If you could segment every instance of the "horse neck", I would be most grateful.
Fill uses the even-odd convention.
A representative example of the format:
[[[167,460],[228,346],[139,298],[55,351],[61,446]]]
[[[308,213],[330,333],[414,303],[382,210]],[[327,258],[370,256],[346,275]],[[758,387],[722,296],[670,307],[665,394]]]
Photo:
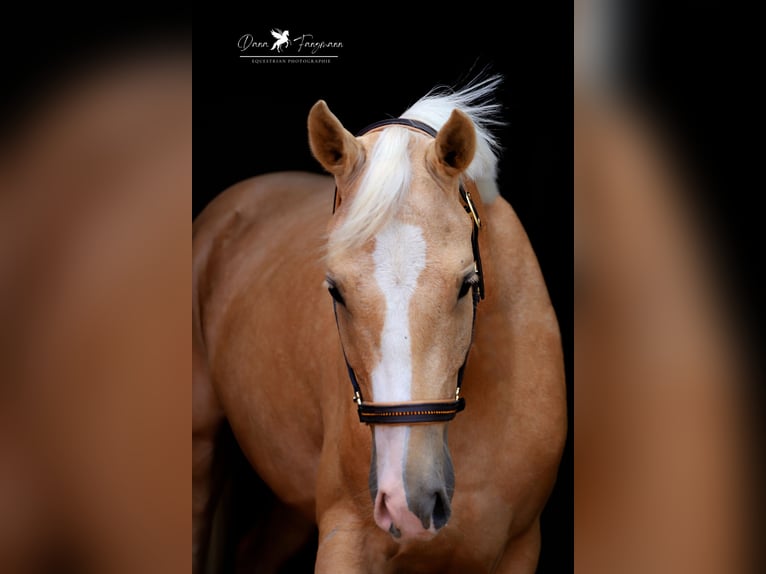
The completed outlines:
[[[485,282],[485,298],[478,306],[475,344],[477,348],[500,345],[505,348],[516,349],[522,342],[538,335],[555,347],[558,335],[558,324],[537,258],[525,230],[512,207],[504,198],[498,197],[485,205],[479,196],[475,201],[483,223],[479,233],[479,242]],[[521,357],[516,357],[516,361],[525,360]],[[493,384],[487,380],[481,384]]]

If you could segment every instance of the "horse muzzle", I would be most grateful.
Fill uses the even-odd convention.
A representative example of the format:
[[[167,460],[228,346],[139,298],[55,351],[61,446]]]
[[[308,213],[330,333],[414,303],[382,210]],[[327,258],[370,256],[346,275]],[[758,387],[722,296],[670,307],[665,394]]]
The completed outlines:
[[[387,532],[397,541],[432,539],[447,524],[452,512],[451,505],[455,482],[453,465],[446,441],[446,425],[419,425],[412,427],[405,426],[375,427],[373,454],[370,472],[370,488],[374,505],[374,519],[379,528]]]

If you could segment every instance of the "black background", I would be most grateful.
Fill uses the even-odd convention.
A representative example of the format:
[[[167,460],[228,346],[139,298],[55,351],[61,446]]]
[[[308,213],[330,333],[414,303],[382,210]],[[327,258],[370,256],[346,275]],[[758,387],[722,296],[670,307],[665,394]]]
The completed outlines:
[[[310,106],[322,98],[352,133],[379,119],[397,116],[434,86],[459,83],[485,70],[505,76],[499,95],[507,125],[496,132],[503,148],[499,166],[500,191],[518,213],[540,262],[561,327],[569,392],[569,438],[553,493],[543,515],[539,573],[570,571],[573,562],[572,377],[572,238],[573,234],[572,157],[572,7],[564,5],[553,8],[509,7],[506,17],[490,20],[484,15],[475,22],[461,13],[438,23],[382,14],[380,7],[342,22],[325,17],[308,17],[298,9],[275,15],[222,10],[200,17],[194,25],[194,216],[225,187],[256,174],[282,170],[322,171],[308,148],[306,121]],[[236,41],[247,32],[262,40],[270,40],[269,30],[276,27],[295,35],[312,33],[316,39],[342,40],[343,48],[331,51],[340,57],[328,64],[255,64],[240,55]]]

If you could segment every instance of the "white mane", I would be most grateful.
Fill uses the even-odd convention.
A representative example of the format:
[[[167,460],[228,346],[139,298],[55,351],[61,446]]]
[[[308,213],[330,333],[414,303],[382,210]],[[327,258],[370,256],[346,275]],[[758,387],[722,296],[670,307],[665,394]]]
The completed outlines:
[[[373,236],[391,216],[409,188],[411,170],[408,146],[411,134],[407,128],[391,126],[382,130],[367,161],[368,167],[350,205],[344,223],[330,235],[330,248],[339,249],[363,242]],[[502,80],[502,76],[496,75],[480,80],[474,80],[458,91],[444,87],[434,88],[404,112],[400,117],[424,122],[438,131],[443,127],[453,110],[457,108],[466,113],[473,122],[477,138],[477,147],[473,161],[465,172],[467,177],[475,181],[483,202],[490,205],[499,194],[496,179],[498,145],[489,128],[503,124],[498,115],[502,106],[491,97]]]
[[[494,126],[502,125],[499,115],[502,106],[491,98],[502,80],[501,76],[495,75],[480,81],[474,81],[456,93],[448,88],[435,88],[403,113],[400,117],[422,121],[438,131],[446,122],[454,108],[460,109],[470,117],[475,127],[477,139],[477,147],[474,159],[466,171],[466,176],[476,182],[483,202],[489,204],[499,195],[496,180],[497,158],[496,152],[499,146],[489,129]]]

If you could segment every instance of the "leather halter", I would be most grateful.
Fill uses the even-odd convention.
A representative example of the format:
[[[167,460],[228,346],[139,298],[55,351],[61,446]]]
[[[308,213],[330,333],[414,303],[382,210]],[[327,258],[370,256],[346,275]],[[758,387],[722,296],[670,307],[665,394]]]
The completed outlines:
[[[412,401],[396,403],[365,402],[354,370],[348,360],[341,339],[341,347],[349,376],[354,392],[353,399],[357,404],[358,414],[360,422],[368,424],[416,424],[448,422],[465,408],[465,399],[460,396],[462,381],[474,335],[477,304],[485,296],[483,272],[479,249],[478,234],[481,227],[481,222],[472,200],[470,194],[461,181],[459,185],[459,191],[465,210],[472,216],[473,226],[471,239],[475,268],[478,280],[472,287],[473,309],[471,341],[463,362],[458,371],[456,389],[454,399],[422,401]],[[391,118],[382,120],[369,125],[358,132],[357,137],[379,128],[394,125],[409,127],[423,132],[435,138],[438,132],[426,124],[416,120],[401,118]],[[337,302],[333,298],[333,309],[338,330]],[[333,201],[333,215],[337,205],[337,185]]]

